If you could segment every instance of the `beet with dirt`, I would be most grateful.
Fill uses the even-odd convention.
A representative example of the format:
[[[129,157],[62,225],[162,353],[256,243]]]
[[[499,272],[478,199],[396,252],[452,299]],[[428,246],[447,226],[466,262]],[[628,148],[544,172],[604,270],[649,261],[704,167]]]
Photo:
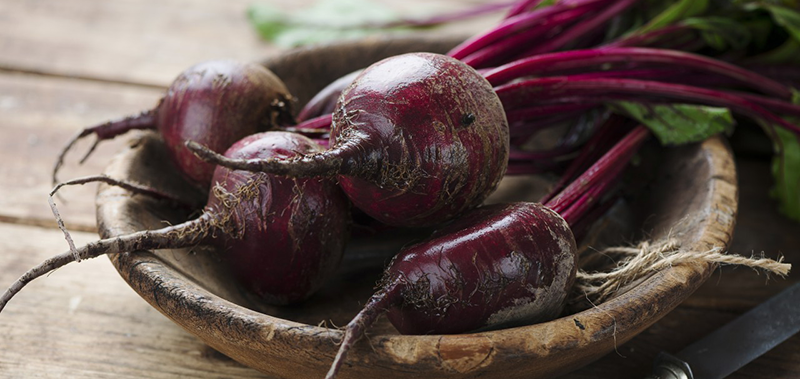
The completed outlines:
[[[114,138],[131,130],[158,130],[167,145],[169,153],[179,170],[193,183],[206,190],[211,182],[215,166],[198,159],[183,146],[187,140],[196,141],[219,153],[225,152],[233,143],[249,135],[273,129],[279,124],[292,124],[291,107],[293,98],[281,80],[265,67],[255,63],[245,63],[229,60],[219,60],[199,63],[182,72],[169,87],[166,93],[155,108],[137,115],[87,128],[81,131],[62,151],[53,172],[53,184],[57,182],[56,177],[66,153],[76,140],[94,134],[98,141]]]
[[[286,178],[264,173],[234,171],[221,167],[214,170],[214,181],[205,210],[198,218],[176,225],[156,230],[148,230],[97,241],[53,257],[27,272],[0,297],[0,309],[30,281],[71,262],[103,255],[145,250],[185,248],[200,245],[214,245],[225,263],[231,267],[241,283],[264,301],[273,304],[287,304],[302,301],[312,294],[334,273],[341,259],[349,233],[350,223],[349,202],[335,182],[328,178]],[[226,156],[241,158],[290,157],[297,154],[321,150],[311,140],[298,134],[283,132],[266,132],[249,136],[236,143],[226,152]]]

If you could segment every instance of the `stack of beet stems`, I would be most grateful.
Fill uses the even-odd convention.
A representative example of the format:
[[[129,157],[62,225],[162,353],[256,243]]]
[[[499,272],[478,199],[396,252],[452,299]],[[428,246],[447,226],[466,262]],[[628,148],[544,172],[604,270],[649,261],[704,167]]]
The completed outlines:
[[[588,217],[595,215],[592,211],[604,200],[619,181],[628,163],[642,144],[650,134],[648,129],[642,126],[637,126],[619,141],[587,170],[551,200],[544,205],[562,216],[571,229],[582,223]],[[380,283],[380,288],[370,299],[363,308],[347,325],[341,346],[326,378],[330,379],[336,376],[348,352],[380,315],[384,313],[390,308],[400,306],[404,301],[404,286],[399,278]]]

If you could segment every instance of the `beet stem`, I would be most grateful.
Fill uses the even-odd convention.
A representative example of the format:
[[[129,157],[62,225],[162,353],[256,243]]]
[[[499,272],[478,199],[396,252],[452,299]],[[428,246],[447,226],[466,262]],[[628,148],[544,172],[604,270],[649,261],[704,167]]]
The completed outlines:
[[[156,230],[147,230],[93,242],[76,249],[77,255],[70,251],[57,255],[48,259],[26,272],[9,287],[0,297],[0,313],[11,298],[17,294],[22,288],[33,280],[74,261],[92,258],[108,254],[116,254],[141,250],[188,247],[201,243],[211,230],[210,220],[213,215],[205,213],[198,218],[185,223]]]
[[[451,50],[448,55],[457,59],[462,59],[475,52],[499,40],[502,40],[512,34],[544,22],[550,17],[563,12],[578,8],[583,8],[589,10],[608,2],[608,0],[576,0],[567,5],[561,4],[557,4],[528,12],[510,18],[503,21],[499,25],[485,33],[474,37],[468,40]]]
[[[332,379],[337,375],[342,365],[347,354],[354,344],[364,335],[366,331],[377,319],[382,314],[390,307],[401,300],[400,292],[401,284],[399,280],[395,280],[390,284],[374,294],[360,312],[347,324],[342,342],[334,360],[325,378]]]
[[[544,205],[562,215],[572,206],[577,202],[581,202],[581,197],[588,192],[595,186],[603,183],[605,179],[611,179],[621,171],[617,172],[617,169],[624,166],[630,159],[638,148],[649,135],[649,130],[643,126],[638,126],[630,132],[588,169],[556,196]],[[571,222],[567,221],[572,225],[579,220],[576,219]],[[599,194],[594,198],[599,198]]]
[[[587,13],[582,9],[575,9],[554,15],[540,25],[535,26],[529,29],[507,37],[502,40],[492,44],[477,51],[462,59],[463,62],[475,68],[482,68],[501,60],[502,58],[516,55],[521,46],[530,44],[538,37],[544,36],[557,28],[574,21]]]
[[[551,77],[527,80],[496,87],[495,90],[507,111],[511,110],[519,106],[521,101],[533,102],[543,98],[552,101],[562,98],[572,99],[579,98],[596,101],[602,101],[601,96],[613,97],[617,100],[623,100],[648,103],[655,103],[645,97],[661,97],[679,101],[686,101],[703,104],[730,108],[735,111],[782,126],[793,133],[800,135],[800,127],[792,124],[761,106],[770,104],[759,103],[759,97],[751,96],[743,97],[735,93],[686,85],[631,79],[588,79],[566,76],[564,77]]]
[[[685,52],[662,49],[627,47],[614,48],[588,49],[537,55],[529,58],[518,60],[500,67],[486,74],[485,78],[494,86],[525,76],[548,74],[567,70],[582,69],[614,63],[627,65],[650,64],[657,64],[666,65],[670,68],[681,67],[724,76],[735,80],[739,83],[783,99],[790,99],[792,95],[791,90],[786,86],[772,79],[729,63],[695,54]]]
[[[57,176],[58,172],[63,164],[65,156],[75,143],[79,140],[91,134],[95,134],[98,140],[104,140],[113,138],[118,135],[123,134],[131,130],[144,129],[154,129],[156,126],[156,110],[145,111],[138,115],[124,118],[120,120],[112,121],[83,129],[69,140],[66,146],[60,151],[53,169],[52,176],[52,185],[59,183]],[[82,164],[94,150],[98,142],[94,144],[81,160]]]
[[[530,9],[536,8],[543,0],[524,0],[517,2],[507,14],[504,19],[508,19],[518,15],[526,12]]]
[[[583,22],[581,22],[569,29],[564,31],[553,38],[522,53],[524,57],[553,51],[561,48],[569,43],[577,41],[582,37],[592,32],[614,17],[620,14],[639,1],[637,0],[622,0],[614,3],[599,13],[588,18]]]
[[[581,149],[580,153],[570,164],[559,180],[553,187],[548,194],[538,201],[543,204],[548,202],[573,180],[574,176],[591,165],[591,162],[595,161],[597,156],[601,156],[606,150],[602,150],[611,143],[608,139],[609,135],[616,129],[622,126],[622,117],[614,115],[604,121],[596,131],[592,135],[590,139]]]

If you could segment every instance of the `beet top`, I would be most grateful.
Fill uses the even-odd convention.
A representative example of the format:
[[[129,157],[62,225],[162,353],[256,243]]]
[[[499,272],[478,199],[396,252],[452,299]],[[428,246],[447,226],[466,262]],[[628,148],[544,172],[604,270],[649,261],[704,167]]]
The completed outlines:
[[[335,109],[330,136],[330,149],[322,153],[308,154],[289,160],[231,160],[208,152],[198,145],[190,143],[191,149],[204,158],[226,166],[293,176],[339,176],[340,184],[355,205],[371,216],[388,225],[421,226],[438,224],[480,204],[496,187],[506,170],[509,151],[508,125],[503,107],[489,83],[476,71],[455,59],[433,53],[412,53],[388,58],[365,69],[342,94]]]

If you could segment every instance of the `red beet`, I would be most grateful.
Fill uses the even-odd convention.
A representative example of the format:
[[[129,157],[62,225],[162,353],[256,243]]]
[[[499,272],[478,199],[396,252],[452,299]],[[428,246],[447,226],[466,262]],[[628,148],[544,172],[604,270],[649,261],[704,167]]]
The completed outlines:
[[[330,139],[331,148],[323,153],[306,154],[290,160],[231,160],[209,152],[196,143],[187,144],[201,157],[225,166],[299,177],[338,175],[342,187],[356,206],[372,217],[388,225],[421,226],[438,224],[480,204],[495,188],[505,172],[509,153],[508,126],[503,108],[491,86],[481,75],[458,60],[441,55],[426,53],[413,53],[388,58],[369,67],[342,94],[335,110]]]
[[[77,139],[93,134],[100,140],[109,139],[135,129],[157,129],[163,137],[171,156],[178,167],[192,182],[205,189],[210,184],[215,165],[201,161],[183,147],[186,140],[194,140],[217,152],[223,152],[236,141],[254,133],[270,130],[279,123],[291,123],[291,96],[282,81],[270,71],[258,64],[225,60],[204,62],[191,67],[179,75],[155,108],[138,115],[84,129],[62,151],[53,172],[53,182],[57,183],[56,176],[66,152]]]
[[[269,303],[282,304],[297,302],[307,298],[333,273],[341,259],[350,226],[349,203],[334,181],[326,178],[295,179],[276,177],[269,174],[237,171],[219,168],[214,172],[214,182],[205,211],[200,217],[174,226],[101,240],[51,258],[26,273],[0,297],[0,309],[30,281],[70,262],[102,255],[140,250],[189,247],[203,244],[215,246],[235,272],[244,285]],[[291,157],[296,154],[316,151],[321,149],[307,138],[297,134],[282,132],[268,132],[250,136],[236,143],[226,152],[227,156],[241,158]]]
[[[530,203],[492,205],[476,209],[438,231],[428,240],[405,249],[394,259],[385,272],[378,291],[346,327],[344,340],[327,378],[335,376],[348,350],[381,313],[386,312],[390,321],[402,334],[444,334],[538,322],[558,316],[574,280],[577,267],[577,249],[575,240],[567,222],[555,212],[540,204]]]

